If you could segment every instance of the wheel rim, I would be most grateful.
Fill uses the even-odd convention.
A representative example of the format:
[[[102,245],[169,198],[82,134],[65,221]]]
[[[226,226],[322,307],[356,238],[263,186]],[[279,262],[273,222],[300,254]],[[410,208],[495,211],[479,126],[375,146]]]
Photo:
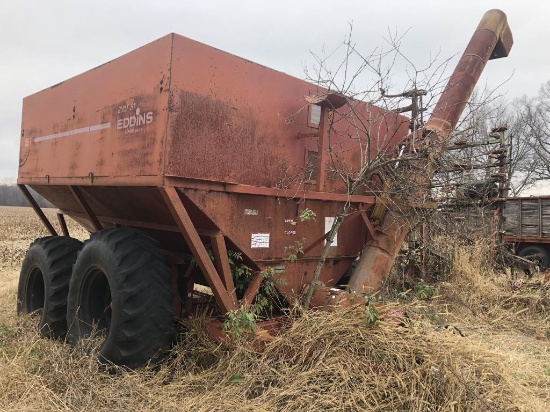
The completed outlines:
[[[81,325],[85,336],[89,336],[94,331],[99,334],[104,336],[108,335],[111,323],[111,315],[112,311],[111,304],[111,293],[108,280],[104,272],[98,268],[91,268],[86,275],[81,289],[80,316]]]
[[[41,270],[37,267],[34,267],[29,275],[26,293],[26,309],[27,313],[31,313],[37,310],[43,309],[45,300],[45,289],[44,278]]]
[[[540,272],[542,271],[544,262],[543,258],[540,253],[535,253],[525,256],[525,258],[529,260],[533,263],[534,272]],[[532,273],[530,269],[526,269],[526,274],[529,276],[533,276],[534,273]]]

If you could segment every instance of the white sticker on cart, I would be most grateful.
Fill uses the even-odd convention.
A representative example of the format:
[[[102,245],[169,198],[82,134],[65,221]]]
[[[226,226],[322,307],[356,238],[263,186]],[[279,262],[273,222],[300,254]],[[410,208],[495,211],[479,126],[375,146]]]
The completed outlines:
[[[329,232],[331,230],[335,220],[335,217],[325,217],[325,233]],[[331,244],[332,247],[337,246],[337,241],[338,233],[336,233],[332,243]],[[326,240],[325,243],[326,245]]]
[[[269,248],[270,238],[270,234],[268,233],[253,233],[251,236],[251,248]]]

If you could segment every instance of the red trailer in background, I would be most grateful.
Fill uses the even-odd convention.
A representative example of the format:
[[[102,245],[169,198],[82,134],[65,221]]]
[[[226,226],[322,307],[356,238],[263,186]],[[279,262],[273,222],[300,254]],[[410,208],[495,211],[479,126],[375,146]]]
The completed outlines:
[[[369,218],[375,204],[388,204],[375,189],[382,182],[374,180],[353,193],[330,166],[339,163],[356,172],[369,159],[382,152],[390,153],[408,141],[409,118],[327,91],[306,82],[183,37],[173,33],[110,62],[24,99],[18,183],[52,235],[32,243],[23,264],[18,291],[18,310],[24,314],[42,308],[40,330],[47,336],[64,337],[76,344],[96,330],[103,331],[102,358],[134,368],[169,347],[173,333],[173,316],[193,313],[196,283],[210,287],[221,315],[253,301],[268,270],[278,290],[288,303],[299,297],[311,279],[333,221],[343,203],[350,202],[351,208],[330,248],[314,301],[316,305],[347,301],[349,292],[331,290],[360,255],[359,266],[350,279],[351,292],[371,291],[388,273],[408,229],[406,208],[397,212],[381,205],[382,218],[378,224]],[[504,13],[493,10],[485,15],[426,129],[415,132],[420,141],[437,143],[429,161],[436,158],[440,144],[450,134],[488,58],[506,57],[513,42]],[[57,232],[30,196],[28,186],[57,206],[62,234]],[[64,216],[71,216],[92,233],[83,245],[68,234]],[[238,253],[253,275],[244,283],[233,273],[228,255]],[[288,265],[288,245],[300,250],[294,263]],[[305,210],[315,211],[316,220],[301,221],[299,215]],[[358,120],[365,125],[359,133],[349,125]]]

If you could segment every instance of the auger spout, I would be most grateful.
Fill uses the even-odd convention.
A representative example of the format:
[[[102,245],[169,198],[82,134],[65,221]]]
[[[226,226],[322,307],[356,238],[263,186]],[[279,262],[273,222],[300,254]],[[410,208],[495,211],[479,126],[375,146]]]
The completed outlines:
[[[513,37],[505,15],[502,11],[494,9],[485,13],[439,99],[429,120],[420,132],[429,151],[430,165],[422,179],[431,179],[435,169],[433,165],[440,155],[442,148],[454,129],[479,79],[488,60],[508,56],[513,43]],[[413,209],[402,207],[398,210],[387,210],[374,236],[366,245],[348,284],[348,292],[372,294],[378,290],[382,282],[389,274],[404,240],[410,229],[410,216]],[[411,176],[412,181],[417,177]]]

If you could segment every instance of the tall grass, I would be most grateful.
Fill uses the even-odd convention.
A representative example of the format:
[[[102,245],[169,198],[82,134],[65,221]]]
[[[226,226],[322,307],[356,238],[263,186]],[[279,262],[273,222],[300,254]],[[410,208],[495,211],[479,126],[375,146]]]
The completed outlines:
[[[357,411],[547,411],[550,403],[550,339],[548,318],[549,288],[541,282],[542,277],[521,281],[493,271],[485,245],[462,246],[449,244],[452,259],[450,275],[436,286],[436,296],[426,300],[418,299],[412,290],[399,301],[386,303],[407,313],[400,325],[393,320],[369,324],[361,307],[329,312],[313,311],[297,316],[290,314],[293,323],[287,331],[259,351],[256,346],[243,343],[230,346],[217,345],[206,336],[205,315],[182,321],[175,347],[161,364],[130,371],[98,364],[94,342],[75,349],[63,342],[44,339],[37,335],[33,316],[16,317],[15,306],[18,275],[16,265],[0,265],[0,410],[105,411],[132,410],[149,411]]]

